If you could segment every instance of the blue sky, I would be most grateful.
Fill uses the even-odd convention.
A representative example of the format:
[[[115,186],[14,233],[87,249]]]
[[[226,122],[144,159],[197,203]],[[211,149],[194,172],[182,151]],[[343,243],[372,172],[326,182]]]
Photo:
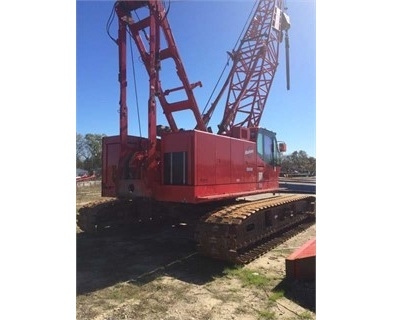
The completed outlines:
[[[280,48],[280,63],[269,96],[260,125],[277,133],[278,140],[287,142],[287,154],[300,150],[306,151],[309,156],[316,157],[316,7],[315,0],[288,0],[287,5],[291,23],[289,32],[290,44],[290,58],[291,90],[286,90],[284,41]],[[116,135],[119,131],[119,95],[117,46],[109,37],[106,31],[106,24],[113,6],[113,1],[77,1],[76,6],[76,131],[81,134],[92,133],[103,133],[107,135]],[[202,81],[203,87],[193,89],[201,112],[207,103],[227,60],[226,51],[232,51],[255,2],[250,0],[204,1],[197,0],[179,1],[170,2],[169,19],[175,40],[190,82]],[[138,102],[142,135],[147,136],[147,108],[148,78],[145,70],[139,62],[137,48],[133,45],[136,83],[138,91]],[[136,100],[132,75],[132,65],[128,70],[128,80],[129,134],[139,135]],[[209,124],[215,133],[222,117],[223,106],[219,105]],[[193,129],[192,119],[180,114],[175,114],[179,127]],[[158,124],[167,124],[159,106]],[[117,22],[115,19],[110,32],[117,38]]]

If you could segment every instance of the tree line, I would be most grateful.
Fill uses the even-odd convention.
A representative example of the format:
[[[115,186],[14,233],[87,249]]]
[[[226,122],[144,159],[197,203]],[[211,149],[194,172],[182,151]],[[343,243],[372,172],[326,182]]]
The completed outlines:
[[[299,150],[301,151],[294,151],[292,154],[283,156],[282,158],[281,173],[282,175],[293,176],[299,175],[310,176],[316,176],[316,159],[307,155],[306,151]]]
[[[101,170],[102,146],[102,138],[107,136],[104,134],[92,134],[90,133],[83,135],[79,133],[76,133],[76,168],[83,169],[91,173],[95,173],[99,174]]]
[[[76,132],[76,166],[77,168],[86,170],[91,173],[100,173],[101,169],[102,147],[102,138],[107,136],[104,134],[87,134],[83,135]],[[282,158],[281,173],[284,175],[301,175],[316,176],[316,159],[307,155],[305,151],[299,150],[301,151],[295,151],[289,155],[284,155]]]

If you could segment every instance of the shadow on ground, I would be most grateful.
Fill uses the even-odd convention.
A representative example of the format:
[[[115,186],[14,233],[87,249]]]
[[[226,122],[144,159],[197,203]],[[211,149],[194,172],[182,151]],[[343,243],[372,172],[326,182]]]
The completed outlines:
[[[193,227],[189,225],[181,226],[176,224],[141,226],[124,230],[109,230],[97,235],[91,235],[83,233],[77,233],[76,248],[76,284],[77,296],[112,286],[120,282],[132,282],[140,285],[148,283],[161,275],[168,275],[186,282],[196,284],[203,284],[211,281],[216,277],[222,276],[224,271],[230,264],[223,262],[212,260],[197,254],[196,244],[193,239]]]
[[[307,309],[315,313],[316,311],[316,285],[315,280],[307,281],[292,280],[288,279],[285,279],[279,283],[272,291],[283,291],[286,298],[292,301],[306,309]]]

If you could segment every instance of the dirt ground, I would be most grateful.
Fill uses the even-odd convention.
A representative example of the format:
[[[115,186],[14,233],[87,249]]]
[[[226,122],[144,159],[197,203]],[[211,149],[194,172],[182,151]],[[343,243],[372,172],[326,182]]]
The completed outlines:
[[[145,320],[214,319],[218,320],[231,319],[316,319],[315,282],[305,282],[289,281],[285,279],[285,258],[307,241],[317,236],[315,225],[283,243],[259,258],[244,266],[237,266],[200,256],[196,250],[196,245],[192,238],[192,226],[177,223],[148,227],[143,227],[122,231],[111,231],[101,235],[91,236],[84,233],[77,227],[76,320],[136,319]],[[100,186],[77,188],[77,209],[86,203],[100,198]]]

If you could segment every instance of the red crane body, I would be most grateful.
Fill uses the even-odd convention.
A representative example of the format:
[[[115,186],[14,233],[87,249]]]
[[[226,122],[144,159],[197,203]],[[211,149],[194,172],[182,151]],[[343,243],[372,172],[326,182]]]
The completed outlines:
[[[278,190],[278,179],[280,171],[280,152],[284,150],[277,142],[274,132],[258,127],[278,62],[278,46],[283,32],[282,1],[272,0],[260,0],[252,20],[238,49],[233,52],[233,67],[219,97],[228,85],[229,91],[223,119],[216,135],[205,129],[213,109],[201,116],[193,91],[201,82],[191,84],[188,79],[168,22],[166,11],[160,0],[143,1],[116,1],[115,8],[119,23],[118,40],[119,58],[120,106],[120,135],[103,138],[102,196],[134,199],[143,197],[166,202],[194,203],[207,202]],[[126,49],[127,35],[133,38],[149,76],[148,125],[148,138],[128,136],[127,77],[126,70],[127,66]],[[178,79],[183,85],[175,88],[165,89],[161,80],[162,64],[168,58],[174,62]],[[196,129],[178,130],[173,114],[183,110],[191,110],[196,122]],[[168,129],[157,126],[156,111],[158,101],[169,123]],[[181,90],[186,98],[176,101],[167,101],[167,95]],[[136,10],[149,10],[145,18],[134,20],[131,13]],[[211,107],[216,107],[218,98]],[[245,115],[241,120],[240,114]]]

